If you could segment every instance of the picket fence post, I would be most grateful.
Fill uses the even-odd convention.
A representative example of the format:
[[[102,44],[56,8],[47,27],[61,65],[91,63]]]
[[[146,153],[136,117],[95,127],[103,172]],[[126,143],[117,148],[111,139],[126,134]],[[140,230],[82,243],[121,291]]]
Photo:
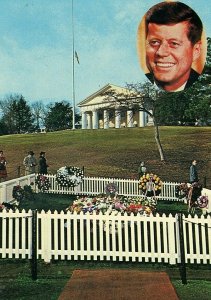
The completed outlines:
[[[175,252],[176,248],[175,241],[175,218],[171,215],[173,214],[169,214],[168,219],[168,233],[169,249],[169,253],[170,257],[169,262],[171,264],[176,264],[176,259]]]
[[[32,278],[33,280],[37,280],[37,212],[38,211],[34,210],[32,212],[32,247],[31,264],[31,270]]]
[[[52,212],[51,211],[45,212],[43,209],[40,214],[41,226],[41,251],[42,249],[41,255],[42,259],[47,263],[50,263],[51,259],[51,238],[52,233],[51,228],[51,216]]]
[[[179,213],[177,217],[178,222],[179,236],[179,246],[180,252],[181,274],[182,283],[185,284],[187,284],[186,272],[185,255],[184,239],[183,224],[183,218],[181,213]]]

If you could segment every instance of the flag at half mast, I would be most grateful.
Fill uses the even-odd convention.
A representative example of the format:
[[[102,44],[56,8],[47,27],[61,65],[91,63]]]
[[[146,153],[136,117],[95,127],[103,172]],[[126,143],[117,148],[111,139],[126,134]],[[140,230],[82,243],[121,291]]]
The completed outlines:
[[[75,52],[75,57],[77,61],[78,65],[79,63],[80,65],[79,58],[76,50]]]

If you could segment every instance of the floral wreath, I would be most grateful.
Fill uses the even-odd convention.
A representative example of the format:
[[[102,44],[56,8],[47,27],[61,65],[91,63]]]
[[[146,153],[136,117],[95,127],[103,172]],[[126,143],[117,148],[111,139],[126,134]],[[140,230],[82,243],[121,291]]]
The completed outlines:
[[[68,167],[64,166],[66,167],[61,167],[57,172],[56,176],[56,180],[59,185],[63,187],[74,187],[79,185],[82,181],[83,180],[84,174],[83,170],[77,167],[70,166],[72,167]]]
[[[17,202],[21,202],[23,200],[28,200],[33,198],[33,194],[34,192],[32,188],[32,184],[33,186],[34,184],[35,183],[31,182],[30,185],[25,185],[22,187],[19,185],[14,186],[12,192],[12,196]]]
[[[198,207],[201,208],[206,208],[208,204],[208,196],[204,195],[200,196],[199,196],[197,200]]]
[[[45,192],[48,191],[51,186],[50,182],[48,177],[44,175],[38,175],[35,181],[35,182],[38,187],[38,188],[41,192]]]
[[[114,195],[118,193],[118,186],[114,183],[108,183],[105,187],[105,191],[106,195]]]
[[[23,200],[25,196],[25,192],[23,188],[19,185],[17,185],[13,187],[12,195],[14,199],[18,201],[22,201]]]
[[[150,197],[155,195],[158,196],[161,192],[162,182],[160,178],[157,175],[153,174],[147,174],[149,173],[145,174],[140,178],[139,187],[139,188],[146,196]]]

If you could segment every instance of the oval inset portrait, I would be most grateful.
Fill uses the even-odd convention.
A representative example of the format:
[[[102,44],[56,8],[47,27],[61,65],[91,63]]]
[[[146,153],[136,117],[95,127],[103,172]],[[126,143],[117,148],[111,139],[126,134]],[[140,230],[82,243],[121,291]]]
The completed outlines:
[[[207,45],[205,33],[201,19],[192,8],[181,2],[173,2],[165,1],[157,4],[150,8],[144,16],[139,24],[137,42],[139,61],[142,69],[149,80],[154,84],[165,91],[172,92],[181,91],[191,86],[198,79],[202,72],[206,61]]]

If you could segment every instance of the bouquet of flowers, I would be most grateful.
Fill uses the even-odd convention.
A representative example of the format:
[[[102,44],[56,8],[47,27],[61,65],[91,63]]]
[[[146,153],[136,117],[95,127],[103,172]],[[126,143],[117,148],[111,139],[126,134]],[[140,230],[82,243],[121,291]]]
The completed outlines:
[[[48,191],[51,186],[50,182],[47,176],[43,175],[38,175],[35,181],[35,182],[38,187],[38,188],[41,192],[45,192]]]
[[[143,193],[147,195],[145,196],[151,197],[156,195],[157,196],[161,193],[162,183],[161,179],[156,175],[154,174],[147,174],[149,173],[145,174],[140,178],[139,188],[142,192]]]
[[[84,176],[83,171],[83,170],[77,167],[68,167],[64,166],[66,167],[61,167],[57,172],[56,176],[56,180],[59,185],[63,187],[74,187],[78,185],[82,182]]]
[[[99,195],[92,197],[89,196],[79,197],[66,209],[69,211],[78,213],[83,212],[85,215],[88,211],[91,215],[94,211],[98,214],[99,212],[113,214],[123,213],[127,212],[128,214],[135,213],[139,213],[146,216],[152,214],[156,209],[157,201],[152,198],[146,198],[144,199],[140,197],[134,197],[116,196],[116,198],[111,198],[104,195]]]

